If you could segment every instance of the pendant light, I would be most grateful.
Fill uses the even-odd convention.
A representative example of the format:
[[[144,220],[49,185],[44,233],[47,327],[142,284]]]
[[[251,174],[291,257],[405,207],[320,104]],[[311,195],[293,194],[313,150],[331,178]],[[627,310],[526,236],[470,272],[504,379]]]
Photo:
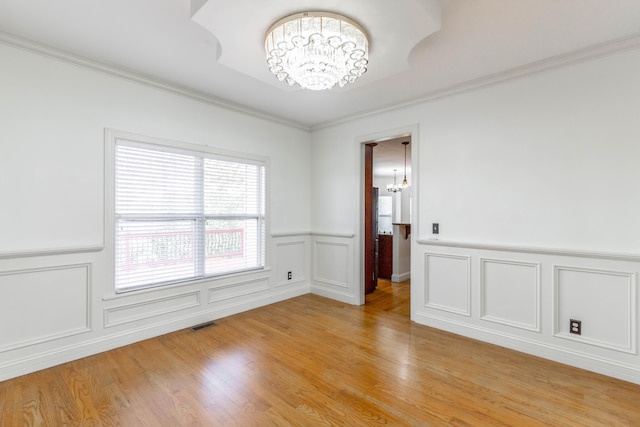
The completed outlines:
[[[404,155],[405,155],[404,162],[404,178],[402,182],[402,188],[407,188],[409,184],[408,184],[406,172],[407,164],[407,146],[410,142],[406,141],[401,143],[404,145],[405,152]]]

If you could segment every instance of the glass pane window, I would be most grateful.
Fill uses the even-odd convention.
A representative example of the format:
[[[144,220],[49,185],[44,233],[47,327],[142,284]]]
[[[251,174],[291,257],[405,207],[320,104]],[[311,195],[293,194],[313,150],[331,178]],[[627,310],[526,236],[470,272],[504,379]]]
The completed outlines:
[[[261,268],[264,268],[265,208],[265,163],[249,159],[229,158],[212,154],[132,141],[117,139],[115,149],[115,271],[116,291],[120,292]]]
[[[392,196],[380,196],[378,199],[378,232],[381,234],[393,234],[392,217],[392,204],[393,200]]]
[[[157,284],[170,283],[191,278],[197,275],[195,261],[197,248],[196,239],[196,224],[194,220],[161,222],[126,220],[122,220],[117,224],[116,239],[116,280],[117,288],[138,288],[152,283]]]

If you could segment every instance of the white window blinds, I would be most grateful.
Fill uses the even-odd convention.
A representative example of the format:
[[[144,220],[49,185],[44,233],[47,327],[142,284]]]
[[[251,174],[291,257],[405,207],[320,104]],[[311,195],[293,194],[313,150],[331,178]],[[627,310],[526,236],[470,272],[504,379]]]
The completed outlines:
[[[115,155],[115,273],[116,291],[119,292],[260,268],[264,268],[265,202],[265,167],[262,162],[216,155],[124,140],[116,140]]]

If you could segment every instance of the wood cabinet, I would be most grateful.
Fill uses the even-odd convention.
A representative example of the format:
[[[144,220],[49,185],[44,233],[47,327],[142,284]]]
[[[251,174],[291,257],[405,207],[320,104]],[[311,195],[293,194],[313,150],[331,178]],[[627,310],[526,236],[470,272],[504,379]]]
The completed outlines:
[[[393,272],[393,235],[389,234],[379,234],[378,237],[379,246],[378,251],[378,277],[384,279],[390,280]]]

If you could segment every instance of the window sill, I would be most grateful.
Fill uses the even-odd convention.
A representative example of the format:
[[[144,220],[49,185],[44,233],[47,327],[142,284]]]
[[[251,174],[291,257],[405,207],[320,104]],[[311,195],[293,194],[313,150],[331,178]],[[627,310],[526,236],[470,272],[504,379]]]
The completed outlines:
[[[109,294],[102,297],[102,301],[107,301],[116,300],[138,295],[142,295],[167,290],[199,285],[205,283],[209,283],[241,277],[244,277],[253,275],[266,274],[268,278],[270,272],[273,271],[268,267],[252,270],[216,276],[212,276],[191,280],[164,285],[154,286],[142,289],[121,292]]]

